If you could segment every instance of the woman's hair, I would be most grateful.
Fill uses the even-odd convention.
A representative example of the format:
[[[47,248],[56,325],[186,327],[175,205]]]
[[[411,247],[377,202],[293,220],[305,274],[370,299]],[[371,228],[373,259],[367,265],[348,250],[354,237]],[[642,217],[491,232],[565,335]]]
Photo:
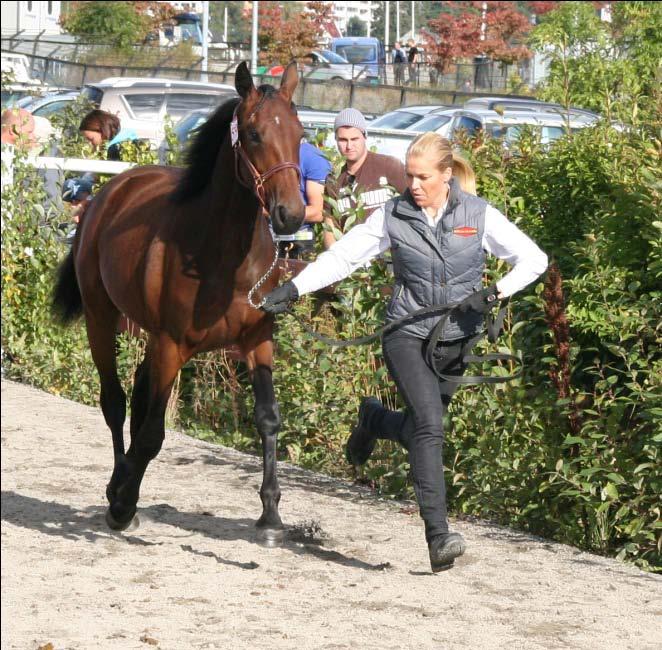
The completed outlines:
[[[120,121],[118,117],[110,113],[95,108],[82,119],[79,127],[79,131],[92,131],[100,133],[104,141],[112,140],[116,136],[120,129]]]
[[[425,132],[414,139],[408,148],[406,157],[427,155],[436,161],[436,166],[439,171],[443,171],[451,166],[453,175],[457,178],[463,191],[476,195],[476,189],[475,174],[470,164],[461,156],[453,151],[450,141],[433,132]]]

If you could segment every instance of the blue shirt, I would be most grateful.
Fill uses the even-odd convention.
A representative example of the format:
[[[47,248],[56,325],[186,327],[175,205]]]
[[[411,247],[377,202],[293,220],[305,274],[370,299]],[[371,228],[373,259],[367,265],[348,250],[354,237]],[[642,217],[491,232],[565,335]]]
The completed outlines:
[[[118,132],[113,139],[107,142],[106,147],[107,149],[115,144],[129,140],[135,140],[138,138],[137,134],[135,130],[131,128],[121,128]]]
[[[300,145],[299,154],[299,167],[301,172],[300,189],[301,195],[305,205],[308,206],[308,199],[306,191],[306,181],[311,180],[324,184],[328,175],[332,172],[332,167],[330,163],[319,149],[307,142],[302,141]],[[313,225],[309,223],[304,223],[293,235],[279,235],[274,238],[280,241],[298,241],[302,240],[309,241],[313,239]]]
[[[299,165],[301,172],[300,190],[305,205],[309,205],[306,189],[306,182],[310,180],[324,184],[328,175],[332,172],[332,168],[331,164],[319,149],[305,141],[300,144],[299,156],[300,160]],[[312,231],[312,224],[307,223],[302,225],[299,231],[308,230]]]

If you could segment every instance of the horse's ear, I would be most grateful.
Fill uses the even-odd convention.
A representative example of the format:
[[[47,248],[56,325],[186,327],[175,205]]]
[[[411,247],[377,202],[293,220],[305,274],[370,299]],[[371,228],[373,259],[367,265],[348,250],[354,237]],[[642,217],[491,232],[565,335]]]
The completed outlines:
[[[245,100],[255,89],[254,83],[246,62],[242,61],[237,68],[235,72],[235,87],[239,95]]]
[[[299,80],[297,63],[293,60],[287,67],[284,72],[281,81],[280,92],[288,102],[291,102]]]

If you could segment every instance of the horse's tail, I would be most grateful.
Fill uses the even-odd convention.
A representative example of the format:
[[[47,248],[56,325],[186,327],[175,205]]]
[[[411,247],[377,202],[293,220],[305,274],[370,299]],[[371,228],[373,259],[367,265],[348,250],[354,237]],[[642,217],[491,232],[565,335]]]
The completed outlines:
[[[82,315],[83,309],[82,299],[74,265],[74,254],[72,249],[58,268],[56,283],[53,294],[52,307],[55,318],[63,325],[67,325],[71,323]]]

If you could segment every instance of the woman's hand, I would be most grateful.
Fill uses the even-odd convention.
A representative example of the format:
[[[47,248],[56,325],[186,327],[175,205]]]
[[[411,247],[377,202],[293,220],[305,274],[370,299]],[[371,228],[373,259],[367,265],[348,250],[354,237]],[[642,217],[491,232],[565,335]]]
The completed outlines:
[[[296,286],[291,280],[284,284],[274,289],[265,296],[264,304],[261,307],[262,310],[271,314],[279,314],[285,312],[291,303],[295,301],[300,297]]]
[[[480,313],[485,313],[489,312],[499,298],[496,284],[494,284],[489,287],[480,291],[476,292],[463,301],[457,308],[460,312],[468,312],[470,309]]]

